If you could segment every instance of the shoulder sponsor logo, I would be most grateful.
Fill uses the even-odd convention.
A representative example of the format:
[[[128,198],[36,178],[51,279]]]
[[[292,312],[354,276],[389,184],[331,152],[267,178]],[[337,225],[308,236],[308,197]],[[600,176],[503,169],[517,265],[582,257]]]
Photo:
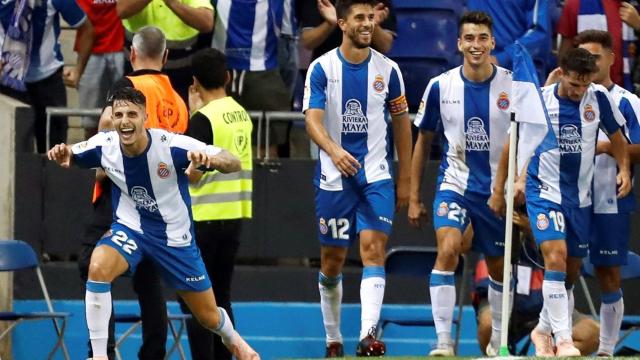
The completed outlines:
[[[558,140],[560,153],[562,154],[581,153],[582,149],[581,144],[582,144],[582,140],[577,126],[572,124],[565,124],[560,129],[560,135]]]
[[[331,78],[329,80],[328,78],[328,83],[332,83],[336,84],[340,82],[340,80],[336,78],[335,79]]]
[[[466,150],[471,151],[489,151],[490,145],[489,137],[485,129],[483,120],[477,117],[471,117],[467,122],[467,128],[465,133],[466,141]]]
[[[586,122],[591,122],[595,120],[596,116],[595,112],[590,104],[587,104],[585,107],[583,114],[584,118]]]
[[[121,174],[123,173],[123,171],[117,168],[108,166],[103,166],[103,169],[107,172]]]
[[[462,102],[460,100],[456,99],[442,99],[441,102],[441,104],[454,104],[458,105]]]
[[[171,173],[171,172],[167,164],[163,162],[159,162],[161,163],[158,163],[157,174],[161,179],[165,179],[169,177]]]
[[[131,190],[131,198],[135,203],[137,208],[141,208],[145,209],[150,212],[154,212],[158,210],[158,207],[156,202],[148,193],[147,189],[141,186],[134,186]]]
[[[381,74],[377,74],[375,77],[375,79],[372,85],[374,90],[379,93],[381,93],[385,88],[385,84],[383,76]]]
[[[344,106],[345,110],[342,116],[342,133],[366,133],[368,130],[368,120],[362,111],[362,107],[359,101],[355,99],[349,99]]]
[[[510,103],[507,92],[502,91],[504,92],[501,92],[497,100],[497,107],[501,110],[507,110],[509,107]]]
[[[537,218],[536,225],[539,230],[543,231],[547,229],[549,225],[549,220],[545,214],[541,213],[537,215]]]

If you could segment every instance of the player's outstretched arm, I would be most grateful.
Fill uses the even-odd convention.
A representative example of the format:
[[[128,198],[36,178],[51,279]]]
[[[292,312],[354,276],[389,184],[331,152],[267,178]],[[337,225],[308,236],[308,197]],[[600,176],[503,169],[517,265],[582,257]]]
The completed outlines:
[[[347,177],[355,175],[361,167],[360,163],[349,153],[331,139],[323,124],[324,110],[318,109],[308,109],[305,113],[305,117],[306,129],[309,136],[317,145],[331,157],[333,163],[343,176]]]
[[[628,144],[620,129],[609,136],[611,143],[611,147],[612,155],[616,160],[618,167],[617,181],[618,187],[618,198],[626,196],[631,190],[630,170],[629,163]]]
[[[401,114],[392,116],[392,121],[394,140],[398,156],[398,165],[397,186],[396,199],[397,197],[396,210],[406,207],[409,201],[410,183],[411,153],[412,138],[410,120],[407,112]]]
[[[415,144],[413,154],[411,159],[410,182],[408,216],[408,220],[411,225],[415,227],[420,227],[427,214],[424,204],[420,200],[420,190],[425,161],[429,160],[431,144],[433,140],[434,134],[433,132],[420,130],[417,140]]]
[[[187,151],[187,157],[190,162],[189,166],[184,172],[189,175],[200,167],[204,167],[207,169],[216,170],[222,173],[238,172],[241,168],[241,164],[239,159],[234,155],[223,149],[218,154],[214,155],[209,155],[204,152],[196,151]]]
[[[65,168],[69,168],[71,166],[73,157],[72,154],[71,146],[63,143],[56,145],[48,151],[47,155],[49,160],[55,161],[61,166]]]

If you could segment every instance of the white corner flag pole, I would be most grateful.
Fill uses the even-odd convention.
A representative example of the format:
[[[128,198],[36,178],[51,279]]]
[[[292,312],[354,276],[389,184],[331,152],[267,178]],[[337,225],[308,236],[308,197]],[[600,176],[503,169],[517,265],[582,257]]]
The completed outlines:
[[[506,204],[505,236],[504,247],[503,283],[501,327],[501,335],[499,356],[504,357],[509,356],[508,341],[508,332],[510,311],[511,271],[511,259],[512,239],[514,200],[514,184],[516,168],[517,135],[517,124],[515,120],[515,113],[511,112],[508,166]]]

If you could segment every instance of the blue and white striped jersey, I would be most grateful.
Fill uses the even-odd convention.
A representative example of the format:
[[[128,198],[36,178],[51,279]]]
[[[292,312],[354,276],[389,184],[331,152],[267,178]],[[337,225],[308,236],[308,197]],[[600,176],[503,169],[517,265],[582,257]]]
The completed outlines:
[[[305,91],[303,103],[303,111],[310,109],[324,109],[324,126],[332,140],[341,146],[359,161],[363,168],[356,175],[356,181],[361,184],[392,178],[391,171],[393,152],[391,147],[389,126],[386,120],[389,114],[400,114],[407,111],[407,106],[402,75],[396,63],[371,48],[368,59],[359,64],[348,63],[337,48],[318,58],[310,65],[305,84]],[[327,153],[320,149],[314,184],[324,190],[343,190],[342,176]]]
[[[102,132],[85,141],[72,146],[73,160],[78,166],[86,168],[103,168],[115,186],[112,186],[112,204],[114,221],[126,226],[132,230],[166,240],[168,246],[178,247],[189,246],[193,238],[193,225],[187,175],[183,173],[190,163],[186,156],[189,150],[204,151],[213,156],[222,150],[189,137],[157,129],[148,129],[149,145],[143,154],[135,157],[125,156],[122,152],[118,135],[116,131]]]
[[[473,195],[486,199],[491,195],[493,184],[502,150],[508,138],[508,133],[510,118],[510,103],[512,83],[512,72],[500,67],[495,67],[492,76],[482,83],[470,81],[464,77],[461,66],[450,70],[432,79],[425,90],[414,124],[424,131],[439,131],[443,133],[444,148],[437,183],[437,191],[450,190],[464,196]]]
[[[617,199],[617,186],[616,182],[617,168],[617,164],[614,158],[606,154],[596,155],[593,185],[593,199],[594,213],[601,214],[607,214],[628,213],[635,209],[635,196],[632,191],[622,199]],[[625,132],[627,136],[633,144],[640,144],[640,99],[634,94],[620,86],[614,84],[609,93],[626,121],[625,126]],[[608,137],[603,133],[599,131],[598,141],[609,141]]]
[[[618,130],[624,123],[624,119],[607,90],[601,85],[591,84],[580,102],[576,102],[569,99],[559,97],[557,92],[558,84],[541,88],[543,100],[547,108],[551,124],[558,142],[558,147],[550,150],[542,151],[540,146],[532,158],[528,169],[527,196],[536,196],[569,207],[584,207],[592,205],[592,183],[594,171],[595,146],[599,127],[607,134],[611,134]]]
[[[215,24],[212,46],[226,54],[229,69],[255,71],[273,70],[278,66],[277,52],[278,40],[283,13],[283,0],[217,0]]]

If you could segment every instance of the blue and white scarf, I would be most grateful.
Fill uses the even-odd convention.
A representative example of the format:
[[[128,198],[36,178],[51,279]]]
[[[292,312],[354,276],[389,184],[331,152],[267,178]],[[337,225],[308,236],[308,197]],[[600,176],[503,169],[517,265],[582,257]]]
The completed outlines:
[[[3,41],[1,45],[2,49],[1,60],[3,65],[0,74],[0,83],[3,85],[19,91],[27,91],[24,80],[29,66],[31,51],[33,32],[32,16],[34,7],[37,0],[16,0],[11,22],[2,39]]]

